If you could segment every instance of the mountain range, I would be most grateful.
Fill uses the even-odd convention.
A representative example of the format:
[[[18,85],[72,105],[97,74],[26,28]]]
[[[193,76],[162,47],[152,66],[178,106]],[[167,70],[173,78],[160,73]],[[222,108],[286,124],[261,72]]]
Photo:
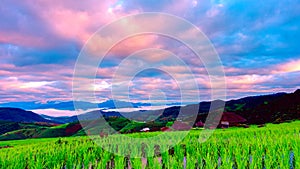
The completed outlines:
[[[156,128],[157,130],[181,118],[185,121],[190,118],[192,110],[199,110],[195,118],[191,119],[192,123],[205,122],[209,111],[211,103],[219,103],[225,105],[224,112],[228,112],[236,114],[246,119],[245,124],[251,125],[254,124],[275,123],[279,123],[296,120],[300,120],[300,89],[292,93],[278,93],[269,95],[245,97],[240,99],[225,101],[220,100],[201,102],[198,104],[192,104],[185,106],[174,106],[159,110],[136,111],[124,113],[108,111],[97,110],[76,116],[70,116],[54,117],[43,115],[39,115],[35,113],[18,108],[4,107],[0,108],[0,140],[29,138],[34,137],[53,137],[60,136],[83,135],[85,134],[83,128],[88,128],[92,131],[98,131],[99,127],[95,130],[95,125],[99,120],[103,119],[119,132],[125,132],[139,131],[140,128],[145,127]],[[111,102],[107,102],[102,105],[108,105],[112,107]],[[178,117],[179,111],[183,111],[182,115]],[[80,118],[81,123],[77,122]]]
[[[23,109],[27,110],[44,109],[48,109],[67,110],[74,110],[74,102],[72,101],[61,102],[55,101],[50,101],[45,103],[37,102],[31,101],[33,102],[16,102],[0,103],[0,107],[11,107]],[[151,106],[151,104],[147,103],[129,102],[116,100],[106,100],[106,101],[99,103],[94,103],[82,101],[75,101],[75,104],[82,105],[84,105],[86,111],[90,108],[93,108],[98,107],[102,109],[115,109],[116,107],[121,108],[132,108],[130,107],[137,108],[142,107]]]
[[[3,121],[20,122],[25,122],[30,123],[39,122],[52,123],[56,123],[52,121],[44,118],[41,116],[37,114],[32,112],[33,111],[27,111],[22,109],[16,108],[8,108],[2,107],[4,108],[0,108],[0,120]]]

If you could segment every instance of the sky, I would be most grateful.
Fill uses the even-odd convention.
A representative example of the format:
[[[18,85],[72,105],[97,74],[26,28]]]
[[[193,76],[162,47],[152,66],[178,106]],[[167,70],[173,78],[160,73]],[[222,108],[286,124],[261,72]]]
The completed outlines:
[[[236,98],[252,95],[260,95],[281,92],[292,92],[300,87],[300,29],[300,0],[288,0],[284,1],[272,0],[257,1],[249,0],[158,0],[88,0],[84,1],[74,0],[54,0],[50,1],[34,0],[2,0],[0,7],[0,103],[22,101],[35,101],[45,103],[49,101],[72,101],[72,82],[75,63],[82,48],[99,28],[113,21],[125,16],[147,12],[163,12],[181,17],[194,24],[208,37],[221,59],[226,77],[227,89],[227,99]],[[83,90],[95,90],[98,102],[113,98],[111,91],[114,82],[112,78],[120,63],[125,63],[129,70],[137,65],[134,61],[122,62],[128,56],[134,52],[149,48],[161,49],[172,52],[182,59],[193,73],[202,100],[209,100],[211,85],[204,66],[185,45],[170,38],[150,34],[131,37],[114,46],[98,69],[97,76],[93,85],[82,85]],[[129,98],[135,102],[161,101],[174,102],[193,102],[193,100],[181,100],[180,89],[178,85],[178,78],[184,80],[187,95],[195,92],[186,75],[186,69],[180,65],[170,64],[172,60],[169,56],[165,56],[149,52],[141,56],[146,62],[165,63],[159,65],[162,70],[145,70],[136,74],[130,83],[124,85],[129,87]],[[167,26],[154,20],[144,26],[155,26],[162,29]],[[115,27],[112,31],[118,32],[131,26],[125,24],[121,27]],[[116,93],[118,99],[124,99],[124,92]],[[174,77],[165,72],[173,73]],[[188,31],[183,36],[189,36]],[[89,71],[87,67],[84,71]]]

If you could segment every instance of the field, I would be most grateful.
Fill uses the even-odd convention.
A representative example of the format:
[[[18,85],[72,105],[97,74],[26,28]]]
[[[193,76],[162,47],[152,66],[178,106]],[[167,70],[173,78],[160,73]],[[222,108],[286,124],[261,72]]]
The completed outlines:
[[[209,169],[218,168],[230,169],[235,168],[241,169],[245,168],[254,169],[264,168],[268,169],[279,168],[284,169],[289,168],[300,169],[300,120],[295,122],[279,124],[268,124],[264,127],[259,128],[255,126],[248,128],[243,128],[217,129],[209,139],[205,141],[202,140],[205,131],[201,129],[195,129],[188,132],[181,131],[171,132],[161,132],[139,133],[120,135],[114,135],[102,138],[91,138],[86,136],[74,137],[20,140],[16,141],[4,141],[0,142],[0,168],[3,169],[15,168],[19,169],[26,168],[69,168],[138,168],[186,168],[190,169],[199,168],[205,168]],[[181,140],[179,139],[186,134],[185,138],[177,144],[176,140]],[[154,141],[148,141],[155,137]]]

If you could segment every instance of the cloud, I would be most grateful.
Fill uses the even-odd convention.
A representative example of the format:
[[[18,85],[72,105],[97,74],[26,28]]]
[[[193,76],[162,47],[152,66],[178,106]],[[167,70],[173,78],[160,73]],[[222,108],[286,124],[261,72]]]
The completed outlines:
[[[270,1],[254,2],[250,0],[234,0],[230,1],[204,0],[193,1],[183,0],[150,1],[146,0],[137,1],[107,0],[100,1],[94,0],[88,0],[83,2],[70,0],[63,1],[3,0],[0,9],[0,19],[4,24],[0,24],[0,102],[22,100],[68,100],[72,99],[71,91],[73,70],[76,59],[82,47],[93,33],[106,24],[123,16],[144,12],[167,12],[184,18],[193,23],[207,35],[218,52],[225,69],[229,99],[254,94],[262,94],[280,91],[292,91],[299,86],[299,60],[300,52],[299,45],[300,33],[299,29],[300,21],[300,4],[296,1]],[[204,66],[201,60],[182,44],[170,38],[147,34],[135,36],[122,41],[110,50],[103,63],[98,69],[96,83],[90,83],[94,77],[87,76],[92,69],[85,65],[79,72],[82,76],[74,81],[87,82],[81,86],[80,91],[93,91],[96,87],[96,93],[99,100],[111,98],[111,92],[109,88],[112,84],[112,78],[122,60],[131,54],[142,49],[149,48],[164,49],[172,52],[184,61],[193,73],[204,98],[209,98],[211,84]],[[138,100],[147,100],[152,90],[158,89],[167,93],[168,99],[174,101],[180,98],[178,94],[178,85],[172,80],[158,71],[151,70],[140,73],[132,84],[124,84],[132,87],[130,96]],[[144,20],[141,27],[124,22],[113,28],[114,35],[97,37],[94,46],[89,46],[91,50],[95,52],[104,47],[111,46],[114,39],[119,37],[121,31],[130,32],[134,30],[140,30],[144,27],[171,32],[182,30],[181,37],[194,42],[195,32],[179,27],[169,29],[158,17],[151,20]],[[186,94],[191,94],[196,91],[191,88],[191,79],[187,78],[189,74],[183,66],[171,64],[171,57],[150,52],[141,57],[144,64],[151,63],[157,63],[158,67],[174,73],[176,79],[185,80]],[[130,74],[131,69],[139,65],[135,62],[131,62],[123,72],[124,78]],[[209,55],[205,49],[201,50],[204,56]],[[120,97],[126,97],[125,93],[120,91]],[[222,87],[218,83],[216,87]],[[199,50],[203,48],[200,44]]]
[[[33,111],[35,113],[43,115],[46,115],[54,117],[65,116],[73,116],[84,113],[85,112],[79,112],[75,111],[65,110],[49,109],[36,109],[34,110],[30,110]]]
[[[286,63],[281,64],[276,66],[275,70],[272,72],[276,73],[280,73],[295,72],[300,71],[300,59],[296,60],[292,60]]]
[[[151,48],[159,48],[162,46],[158,40],[158,36],[149,34],[150,35],[140,35],[129,38],[122,41],[114,46],[113,47],[109,52],[108,55],[110,55],[112,57],[119,57],[124,58],[135,52],[144,49]],[[157,60],[159,56],[156,56]],[[104,42],[101,43],[105,43],[105,40]],[[151,56],[154,57],[155,57],[155,56]]]
[[[0,72],[0,80],[1,84],[0,88],[0,92],[2,96],[0,100],[3,102],[16,100],[17,101],[23,100],[26,101],[33,101],[56,100],[71,100],[71,93],[72,69],[61,65],[39,65],[18,67],[14,65],[10,64],[0,64],[1,69]]]

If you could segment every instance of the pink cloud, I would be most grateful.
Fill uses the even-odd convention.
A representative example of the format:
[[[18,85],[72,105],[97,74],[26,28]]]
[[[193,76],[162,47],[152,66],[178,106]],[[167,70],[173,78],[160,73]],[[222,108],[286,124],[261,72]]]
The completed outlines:
[[[49,47],[57,44],[57,41],[70,40],[75,41],[82,45],[90,38],[90,36],[102,26],[118,18],[130,14],[140,12],[136,10],[128,11],[124,11],[120,5],[114,5],[118,0],[104,0],[98,1],[94,0],[80,1],[65,0],[65,1],[56,0],[50,1],[37,1],[28,0],[20,2],[19,6],[27,10],[35,16],[28,16],[24,21],[24,16],[15,14],[19,22],[18,31],[0,31],[0,42],[14,44],[29,47]],[[39,25],[41,30],[36,30],[39,34],[35,34],[35,27],[30,27],[34,25]],[[33,25],[28,24],[33,22]]]
[[[167,12],[177,15],[182,15],[186,14],[189,10],[191,10],[192,7],[196,7],[198,4],[198,2],[196,1],[185,0],[181,0],[179,1],[175,1],[171,4],[167,6],[166,5],[165,11],[169,11]],[[201,5],[200,2],[199,5]]]
[[[294,60],[278,65],[274,68],[276,69],[271,72],[273,73],[282,73],[293,72],[300,71],[300,59],[296,60]]]
[[[1,32],[0,30],[0,42],[5,43],[15,44],[17,45],[29,47],[35,46],[36,47],[42,47],[49,46],[49,44],[43,37],[37,36],[28,35],[23,33],[17,32]]]
[[[67,81],[72,79],[73,69],[72,67],[67,67],[62,65],[48,64],[31,65],[27,66],[18,67],[12,64],[0,64],[0,66],[2,70],[0,70],[0,76],[7,77],[14,76],[24,80],[31,80],[33,79],[43,81],[57,81],[55,80]]]
[[[120,57],[126,57],[131,54],[135,52],[143,49],[152,48],[161,48],[162,46],[158,40],[158,36],[156,35],[138,35],[124,40],[117,44],[109,51],[109,55]],[[151,59],[152,57],[155,61],[156,60],[160,59],[160,56],[154,55],[151,56],[146,58]]]
[[[0,94],[2,95],[1,102],[12,101],[21,101],[50,100],[70,100],[72,96],[70,90],[71,90],[72,76],[72,69],[61,65],[37,65],[18,67],[14,65],[10,64],[1,64],[0,77]]]
[[[31,9],[37,13],[45,22],[52,31],[59,36],[67,39],[71,39],[78,40],[82,44],[99,28],[105,24],[109,23],[113,20],[125,15],[136,13],[136,11],[123,12],[121,6],[113,6],[118,1],[114,0],[106,0],[100,1],[90,0],[82,2],[80,1],[75,2],[71,0],[63,1],[56,0],[52,1],[41,1],[37,4],[34,0],[29,2]],[[47,10],[45,10],[45,6],[47,6]]]

